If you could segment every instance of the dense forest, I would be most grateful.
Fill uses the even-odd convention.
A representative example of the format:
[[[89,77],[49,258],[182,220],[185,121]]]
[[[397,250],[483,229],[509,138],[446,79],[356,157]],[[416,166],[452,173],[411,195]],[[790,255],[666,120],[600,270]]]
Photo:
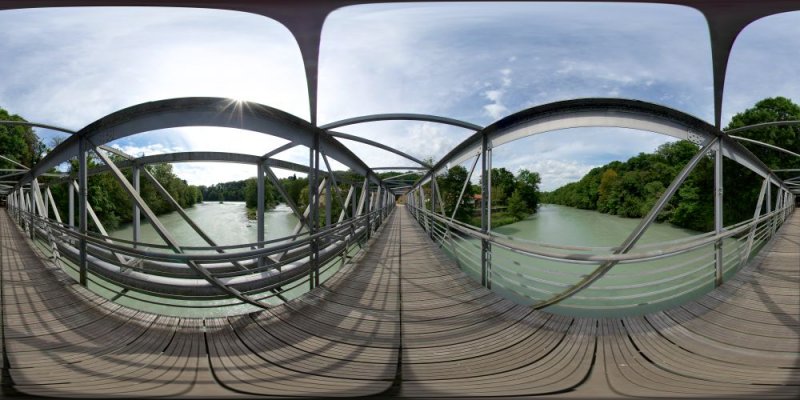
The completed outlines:
[[[118,228],[120,224],[132,221],[133,217],[133,202],[128,194],[112,174],[106,172],[90,176],[88,180],[88,199],[98,218],[106,229],[111,230]],[[170,164],[147,165],[148,170],[182,208],[188,208],[203,200],[199,188],[188,184],[174,173]],[[158,216],[175,210],[170,203],[160,194],[152,183],[142,174],[140,180],[140,195],[153,212]],[[61,215],[66,215],[68,207],[68,194],[66,182],[60,183],[43,181],[49,185]],[[103,164],[98,160],[93,157],[89,157],[88,163],[90,168]],[[131,170],[122,170],[128,181],[132,181]],[[90,217],[89,228],[93,230],[97,229]],[[70,171],[77,171],[77,166],[74,162]],[[115,161],[120,161],[115,157],[111,158]]]
[[[110,230],[118,227],[120,223],[132,221],[133,203],[128,195],[111,174],[106,172],[90,176],[88,182],[88,194],[89,202],[104,227]],[[0,125],[0,154],[29,168],[41,159],[49,149],[30,127]],[[190,185],[175,175],[170,164],[159,164],[147,167],[149,171],[182,207],[189,207],[202,200],[200,189]],[[40,183],[44,186],[49,186],[60,214],[66,218],[68,206],[68,181],[50,177],[40,177]],[[173,210],[171,206],[156,190],[149,180],[142,176],[140,191],[143,198],[156,214],[162,214]],[[0,120],[25,121],[22,117],[10,114],[0,107]],[[102,162],[91,155],[88,159],[89,169],[102,165]],[[0,158],[0,168],[16,168],[14,163]],[[73,160],[69,172],[74,176],[78,164]],[[94,231],[98,230],[91,218],[88,227]],[[131,180],[131,170],[123,171],[127,179]],[[110,155],[112,160],[119,161],[118,156]]]
[[[206,186],[200,186],[200,190],[205,201],[246,201],[248,216],[252,219],[256,218],[255,211],[257,204],[257,182],[255,177],[244,180],[227,182]],[[294,175],[279,180],[280,185],[284,188],[289,198],[303,211],[307,206],[309,197],[308,178]],[[356,200],[360,194],[360,189],[363,178],[351,171],[334,171],[342,199],[346,198],[350,183],[356,182]],[[279,192],[269,180],[265,179],[265,208],[269,209],[284,201],[281,197]],[[342,208],[339,197],[332,193],[331,206],[332,222],[336,222]],[[326,220],[325,211],[326,196],[323,189],[320,199],[320,225],[324,224]],[[402,174],[401,172],[385,172],[377,175],[382,179]]]
[[[686,141],[664,144],[651,154],[642,153],[623,162],[617,161],[593,169],[578,182],[571,183],[543,195],[543,202],[564,205],[628,217],[641,217],[645,215],[682,168],[698,150],[698,146]],[[701,231],[713,230],[713,186],[714,178],[713,155],[707,155],[700,163],[679,189],[668,205],[658,216],[658,220],[667,221],[681,227]],[[723,198],[724,222],[726,226],[752,217],[763,179],[755,173],[733,161],[726,158],[723,163],[723,185],[725,189]],[[734,116],[726,129],[732,129],[764,122],[800,120],[800,107],[783,97],[763,99],[752,108]],[[771,126],[740,132],[737,136],[750,138],[800,153],[800,128],[796,126]],[[800,158],[746,142],[740,142],[771,168],[800,168]]]

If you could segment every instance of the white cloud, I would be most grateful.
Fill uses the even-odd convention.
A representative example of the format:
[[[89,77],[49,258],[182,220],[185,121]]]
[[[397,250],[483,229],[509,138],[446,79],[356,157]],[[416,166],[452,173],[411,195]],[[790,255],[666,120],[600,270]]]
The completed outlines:
[[[574,161],[566,161],[550,159],[536,161],[532,163],[521,165],[513,172],[517,173],[522,168],[532,171],[538,172],[542,179],[541,189],[545,191],[551,191],[568,183],[578,181],[593,168],[600,165],[587,164]]]
[[[500,87],[496,89],[492,89],[488,90],[483,93],[484,97],[492,102],[484,105],[483,108],[487,114],[491,117],[493,121],[498,120],[504,116],[509,114],[509,109],[503,102],[503,98],[512,83],[511,75],[512,71],[510,68],[504,68],[500,70]]]
[[[483,106],[484,109],[494,120],[498,120],[504,116],[508,114],[508,108],[504,105],[500,103],[492,103]]]
[[[431,4],[358,5],[337,10],[325,22],[319,60],[319,121],[323,123],[365,114],[412,112],[447,116],[485,125],[524,108],[567,98],[603,96],[635,98],[657,102],[707,118],[712,114],[710,59],[707,29],[702,16],[693,9],[664,5],[539,3],[533,4]],[[0,11],[0,76],[0,104],[33,120],[78,128],[118,108],[165,97],[207,95],[248,98],[306,118],[309,112],[303,70],[294,40],[282,26],[255,15],[191,9],[123,10],[77,9]],[[471,133],[462,129],[421,122],[384,122],[348,127],[345,131],[387,144],[420,158],[432,156],[438,159]],[[161,151],[154,143],[170,140],[163,148],[238,152],[260,155],[286,141],[266,136],[226,130],[188,128],[172,130],[170,135],[119,144],[143,151]],[[250,174],[244,169],[184,163],[175,170],[196,182]],[[551,160],[579,167],[593,165],[586,159],[599,151],[594,142],[550,149]],[[523,165],[553,167],[525,157],[542,153],[528,141],[513,142],[515,152],[495,157],[514,171]],[[352,150],[370,165],[412,165],[398,156],[353,143]],[[623,142],[617,148],[603,150],[603,154],[626,158],[644,147]],[[307,148],[294,148],[277,158],[307,164]]]
[[[174,147],[168,146],[161,143],[153,143],[140,146],[132,144],[122,145],[115,143],[109,147],[115,148],[129,155],[136,157],[146,156],[160,154],[179,152],[186,151],[183,147],[178,146]]]
[[[552,190],[570,182],[577,181],[591,169],[608,163],[615,160],[623,161],[641,152],[652,152],[660,145],[677,139],[664,135],[627,129],[611,128],[577,128],[556,131],[525,138],[494,148],[492,163],[494,167],[504,167],[513,172],[525,168],[539,173],[542,179],[542,190]]]
[[[722,120],[723,127],[729,123],[733,115],[753,106],[756,102],[767,97],[784,96],[800,103],[800,80],[798,80],[797,56],[800,52],[800,12],[791,12],[771,16],[756,21],[744,29],[735,42],[730,56],[725,84]]]
[[[181,8],[108,8],[25,9],[0,12],[0,74],[5,78],[0,88],[0,105],[30,120],[78,129],[111,112],[142,102],[176,97],[199,96],[229,97],[257,101],[303,117],[308,117],[307,93],[299,51],[293,38],[283,26],[271,20],[250,14],[230,11]]]

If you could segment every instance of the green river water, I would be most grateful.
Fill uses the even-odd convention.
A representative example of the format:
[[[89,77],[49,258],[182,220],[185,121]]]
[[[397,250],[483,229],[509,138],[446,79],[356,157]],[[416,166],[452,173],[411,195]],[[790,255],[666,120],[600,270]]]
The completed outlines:
[[[547,308],[550,312],[586,316],[614,316],[640,314],[673,306],[699,296],[713,288],[715,266],[713,243],[681,254],[655,260],[617,264],[603,277],[590,286],[558,304]],[[528,246],[547,251],[565,254],[610,254],[610,250],[554,249],[535,245],[540,242],[550,245],[592,247],[612,247],[621,244],[641,220],[621,217],[556,205],[543,205],[537,213],[522,221],[493,229],[496,234],[510,236]],[[508,250],[494,244],[492,248],[492,289],[520,303],[533,304],[546,299],[576,283],[597,268],[599,264],[577,264],[540,258]],[[662,223],[656,223],[650,226],[631,253],[655,250],[654,245],[664,248],[663,244],[693,237],[701,233]],[[480,240],[459,238],[442,247],[456,258],[462,269],[476,280],[480,280]],[[723,244],[728,277],[738,266],[738,242],[730,239]]]

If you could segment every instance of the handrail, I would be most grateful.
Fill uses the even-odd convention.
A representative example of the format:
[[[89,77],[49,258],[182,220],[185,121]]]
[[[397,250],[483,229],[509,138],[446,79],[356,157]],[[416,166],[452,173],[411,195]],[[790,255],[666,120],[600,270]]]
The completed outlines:
[[[449,219],[426,209],[422,209],[410,206],[426,216],[477,239],[489,240],[492,244],[497,244],[509,250],[545,259],[589,263],[593,264],[606,261],[645,261],[685,252],[734,236],[745,231],[751,227],[753,222],[730,229],[722,233],[709,236],[667,249],[647,252],[599,255],[585,254],[562,254],[542,251],[528,246],[522,246],[523,242],[504,239],[492,233],[483,233],[473,228],[466,228],[463,223],[450,222]],[[790,208],[790,205],[761,216],[756,223],[761,222]]]

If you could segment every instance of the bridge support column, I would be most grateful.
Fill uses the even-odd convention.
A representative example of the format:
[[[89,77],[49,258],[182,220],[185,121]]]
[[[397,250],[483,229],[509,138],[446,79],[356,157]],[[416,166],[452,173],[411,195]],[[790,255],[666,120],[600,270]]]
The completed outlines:
[[[88,179],[87,156],[88,151],[87,140],[81,136],[79,142],[78,161],[79,165],[78,180],[79,226],[81,237],[79,240],[79,283],[83,286],[87,286],[87,271],[88,267],[87,250],[87,243],[85,237],[88,232],[88,221],[87,214],[88,196],[87,187]]]
[[[768,215],[772,212],[772,185],[770,179],[770,183],[767,187],[766,198],[766,207],[767,207],[766,211]],[[770,238],[774,233],[774,217],[770,217],[768,221],[767,221],[769,233]]]
[[[42,216],[46,219],[48,219],[50,214],[49,209],[50,211],[50,203],[48,195],[49,191],[49,187],[45,187],[45,190],[41,193],[44,204],[43,205],[44,207]]]
[[[70,179],[67,184],[68,188],[68,223],[69,227],[73,228],[75,227],[74,214],[75,190],[74,192],[74,180]]]
[[[491,159],[492,153],[489,145],[488,136],[484,134],[482,139],[481,154],[481,230],[482,234],[489,234],[491,230]],[[481,239],[481,282],[484,287],[491,288],[491,243],[486,239]]]
[[[352,197],[353,196],[351,203],[351,218],[355,219],[358,215],[358,204],[355,184],[351,184]]]
[[[381,185],[378,185],[377,190],[377,211],[376,215],[378,219],[377,224],[379,227],[383,222],[383,217],[384,199],[385,193]]]
[[[368,179],[365,175],[364,191],[363,194],[365,201],[366,227],[367,241],[371,238],[372,231],[371,216],[371,191]]]
[[[437,182],[436,184],[437,175],[435,170],[433,169],[431,179],[431,214],[431,218],[429,218],[429,235],[432,240],[435,240],[435,233],[434,235],[435,227],[435,221],[434,217],[436,213],[437,194]]]
[[[314,134],[313,146],[310,148],[309,159],[310,168],[309,173],[309,231],[310,235],[316,234],[319,223],[319,193],[320,189],[317,183],[319,167],[319,132]],[[310,257],[309,284],[310,290],[319,285],[319,267],[318,262],[319,252],[317,240],[311,240],[310,247],[311,252]]]
[[[718,235],[722,233],[723,227],[723,159],[723,145],[722,141],[718,141],[715,146],[715,168],[714,191],[714,217],[715,233]],[[720,286],[723,282],[723,243],[721,239],[715,242],[715,286]]]
[[[29,234],[31,240],[35,239],[35,220],[36,202],[34,186],[33,181],[31,183],[29,197],[30,204],[29,211],[30,211],[29,218]]]
[[[259,163],[257,166],[257,177],[256,175],[257,185],[257,236],[256,241],[260,243],[264,242],[265,238],[264,218],[265,206],[264,202],[265,200],[265,172],[263,163]],[[263,257],[258,257],[258,267],[262,267],[264,263]],[[263,244],[259,244],[257,248],[264,248]]]
[[[326,190],[325,197],[326,201],[325,206],[326,215],[325,220],[326,227],[329,227],[332,223],[332,215],[331,217],[332,208],[331,204],[332,202],[332,188],[331,179],[326,180],[325,192]]]
[[[25,204],[24,191],[23,187],[20,187],[18,193],[19,209],[18,216],[19,220],[19,224],[22,225],[24,222],[24,215],[23,211],[25,211]]]
[[[132,227],[132,239],[135,243],[134,244],[134,248],[137,248],[137,243],[141,241],[141,226],[140,219],[141,221],[140,209],[135,201],[133,202]],[[140,193],[140,167],[137,165],[132,168],[132,173],[133,187],[136,193]]]

